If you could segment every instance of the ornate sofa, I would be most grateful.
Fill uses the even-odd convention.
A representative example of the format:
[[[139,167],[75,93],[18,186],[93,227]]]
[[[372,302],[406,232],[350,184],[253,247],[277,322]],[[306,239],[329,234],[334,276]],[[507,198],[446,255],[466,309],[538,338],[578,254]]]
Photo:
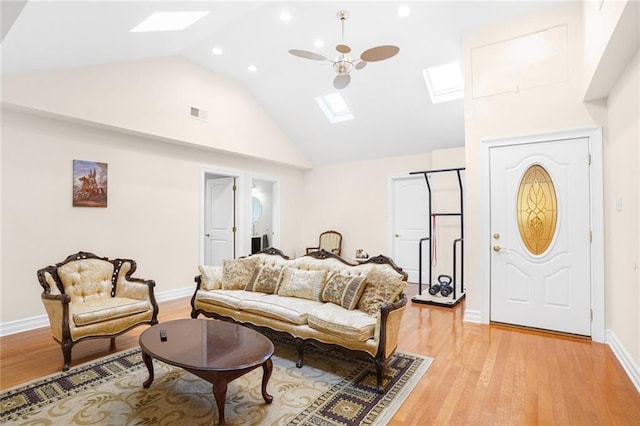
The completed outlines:
[[[130,259],[113,259],[103,258],[87,252],[78,252],[67,257],[63,262],[37,270],[38,281],[43,288],[41,298],[48,315],[54,340],[61,344],[64,360],[63,371],[68,370],[71,362],[71,351],[74,344],[89,338],[111,338],[110,349],[115,348],[115,337],[139,325],[157,323],[158,308],[153,291],[156,282],[130,277],[136,269],[136,262]]]
[[[202,314],[207,317],[232,321],[287,334],[293,338],[298,354],[297,366],[302,368],[304,347],[309,343],[322,347],[339,348],[372,358],[376,367],[377,391],[384,394],[384,370],[388,360],[395,350],[407,298],[403,291],[406,285],[407,275],[387,257],[378,256],[358,265],[351,264],[333,253],[321,250],[296,259],[290,259],[277,249],[270,248],[245,258],[224,261],[222,267],[199,266],[201,274],[195,277],[196,289],[191,301],[193,319]]]

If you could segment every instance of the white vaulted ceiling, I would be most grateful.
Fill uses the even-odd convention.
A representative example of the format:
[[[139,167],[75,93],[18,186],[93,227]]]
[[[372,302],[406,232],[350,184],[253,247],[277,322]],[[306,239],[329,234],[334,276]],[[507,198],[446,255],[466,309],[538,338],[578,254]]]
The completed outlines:
[[[160,56],[177,55],[241,83],[249,89],[279,126],[315,165],[421,153],[464,145],[463,100],[432,105],[422,75],[424,68],[462,60],[463,35],[497,23],[553,6],[559,2],[529,1],[481,1],[341,2],[149,1],[30,1],[26,3],[3,0],[2,75],[76,67]],[[356,55],[373,46],[389,44],[400,46],[399,54],[388,60],[368,64],[363,70],[353,71],[351,84],[341,92],[354,116],[354,120],[331,124],[320,110],[313,98],[334,92],[332,70],[320,62],[302,59],[288,53],[288,49],[303,49],[331,57],[335,56],[335,46],[341,42],[341,26],[335,14],[341,9],[351,13],[345,24],[345,40]],[[153,12],[170,10],[209,10],[209,14],[186,30],[150,33],[132,33],[128,31]],[[410,16],[399,17],[396,11],[403,5],[410,7]],[[291,16],[290,22],[282,22],[279,17],[285,9]],[[224,50],[222,56],[213,55],[211,50],[217,46]],[[324,47],[318,48],[312,44],[317,37],[324,41]],[[247,70],[248,65],[256,65],[257,72]]]

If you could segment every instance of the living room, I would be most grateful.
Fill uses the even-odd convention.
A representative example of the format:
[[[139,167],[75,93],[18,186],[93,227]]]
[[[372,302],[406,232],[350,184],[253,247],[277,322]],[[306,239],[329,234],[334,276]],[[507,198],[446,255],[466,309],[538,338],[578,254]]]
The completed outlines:
[[[526,34],[564,25],[568,26],[566,80],[494,96],[477,97],[472,92],[473,83],[481,77],[465,66],[464,139],[457,147],[426,149],[416,154],[373,158],[329,164],[312,164],[245,86],[194,64],[182,56],[156,57],[33,73],[2,75],[2,195],[1,200],[2,336],[48,325],[34,271],[79,250],[135,259],[138,265],[137,275],[157,280],[156,294],[160,302],[193,294],[193,277],[202,258],[200,234],[203,172],[209,171],[238,177],[238,255],[249,254],[251,230],[251,178],[277,181],[280,195],[278,249],[296,258],[326,229],[341,229],[347,256],[364,247],[369,254],[389,253],[388,206],[388,178],[431,168],[466,167],[466,259],[467,295],[464,317],[467,322],[486,324],[490,321],[486,272],[489,233],[486,228],[486,173],[483,154],[486,140],[587,129],[602,128],[601,156],[593,159],[602,169],[600,224],[594,224],[594,242],[602,248],[592,279],[602,281],[593,320],[598,325],[591,339],[609,345],[636,387],[640,387],[640,276],[637,269],[640,234],[638,207],[640,157],[637,19],[634,33],[625,32],[629,21],[637,16],[637,5],[630,1],[569,2],[465,35],[462,63],[469,64],[476,49]],[[72,163],[74,159],[94,160],[109,164],[109,208],[72,208],[71,200]],[[189,105],[204,105],[216,122],[203,123],[182,114]]]

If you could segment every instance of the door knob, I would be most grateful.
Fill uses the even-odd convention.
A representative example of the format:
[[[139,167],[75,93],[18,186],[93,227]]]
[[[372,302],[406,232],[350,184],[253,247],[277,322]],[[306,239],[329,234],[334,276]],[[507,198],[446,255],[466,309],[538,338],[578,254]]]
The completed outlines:
[[[396,233],[394,234],[396,238],[399,238],[400,236],[400,234]]]
[[[503,248],[497,245],[495,245],[494,247],[493,245],[493,250],[496,252],[500,252],[502,249]]]
[[[211,235],[208,233],[205,234],[206,237],[210,237]]]

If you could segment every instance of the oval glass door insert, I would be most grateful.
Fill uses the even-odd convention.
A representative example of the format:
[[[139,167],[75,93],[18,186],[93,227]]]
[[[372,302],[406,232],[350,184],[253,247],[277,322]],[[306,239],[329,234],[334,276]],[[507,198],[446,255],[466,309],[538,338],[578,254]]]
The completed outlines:
[[[534,255],[539,255],[545,252],[550,245],[555,234],[557,221],[557,200],[555,187],[549,174],[542,166],[537,164],[529,167],[520,182],[517,199],[517,220],[520,236],[526,248]]]

